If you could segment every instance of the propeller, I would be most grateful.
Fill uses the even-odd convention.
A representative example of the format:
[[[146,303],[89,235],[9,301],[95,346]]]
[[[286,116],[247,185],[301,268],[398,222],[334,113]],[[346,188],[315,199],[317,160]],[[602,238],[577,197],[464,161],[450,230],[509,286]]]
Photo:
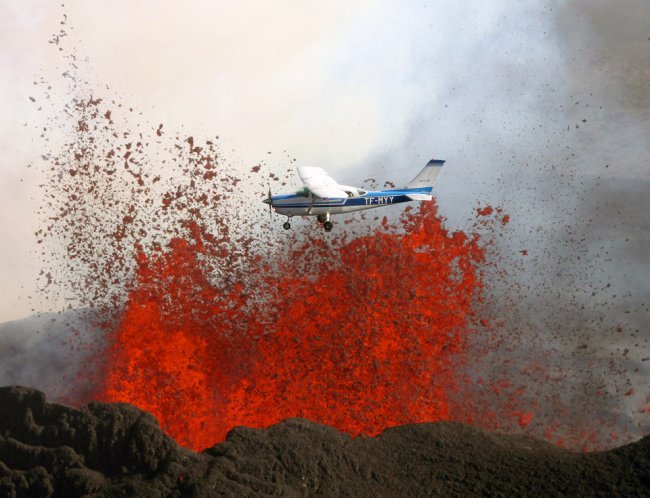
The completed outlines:
[[[269,217],[272,222],[272,194],[270,186],[270,183],[269,185],[267,197],[265,201],[265,203],[267,203],[269,207]]]

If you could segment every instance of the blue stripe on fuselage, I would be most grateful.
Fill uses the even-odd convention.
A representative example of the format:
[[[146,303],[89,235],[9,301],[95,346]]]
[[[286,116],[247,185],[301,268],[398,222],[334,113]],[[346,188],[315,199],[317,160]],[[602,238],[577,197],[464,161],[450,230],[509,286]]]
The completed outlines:
[[[316,207],[341,206],[363,206],[393,204],[411,201],[406,195],[415,193],[422,194],[430,194],[432,191],[432,187],[419,187],[421,188],[387,190],[381,191],[370,191],[362,196],[346,198],[317,199],[313,204],[311,199],[293,194],[284,194],[276,195],[272,197],[273,206],[281,208]]]

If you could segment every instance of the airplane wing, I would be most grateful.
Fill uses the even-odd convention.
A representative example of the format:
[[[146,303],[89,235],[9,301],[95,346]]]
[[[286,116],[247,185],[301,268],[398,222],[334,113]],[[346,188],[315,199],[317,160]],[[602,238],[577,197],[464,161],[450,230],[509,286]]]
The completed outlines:
[[[347,198],[348,196],[346,192],[340,188],[338,184],[329,174],[319,167],[303,166],[298,168],[298,173],[302,181],[315,196],[322,198]]]

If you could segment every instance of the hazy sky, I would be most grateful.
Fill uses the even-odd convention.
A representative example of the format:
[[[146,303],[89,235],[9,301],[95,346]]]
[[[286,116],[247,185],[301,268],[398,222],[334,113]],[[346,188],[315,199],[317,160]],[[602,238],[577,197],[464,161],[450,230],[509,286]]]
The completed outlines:
[[[38,128],[47,125],[47,112],[28,98],[35,95],[33,81],[41,77],[52,84],[55,104],[67,101],[61,73],[65,65],[55,47],[48,43],[66,13],[67,46],[75,48],[91,86],[119,95],[122,102],[139,110],[145,123],[196,134],[219,135],[245,169],[262,160],[267,151],[286,151],[301,164],[320,165],[344,180],[369,172],[399,178],[404,167],[417,169],[431,157],[447,159],[449,168],[439,185],[441,211],[452,221],[468,213],[478,201],[513,203],[520,185],[503,189],[503,182],[529,177],[534,184],[544,166],[557,159],[563,146],[585,160],[571,165],[579,175],[650,180],[647,158],[648,79],[648,9],[642,1],[625,0],[623,9],[611,9],[606,2],[483,0],[422,2],[344,1],[209,2],[205,1],[67,1],[64,6],[47,0],[0,0],[0,96],[4,108],[0,120],[0,226],[3,236],[0,254],[0,322],[21,317],[40,305],[39,299],[29,304],[40,266],[33,253],[43,143]],[[593,128],[576,138],[576,124]]]
[[[450,229],[466,228],[478,205],[501,205],[512,221],[496,231],[494,249],[497,273],[485,276],[493,307],[504,322],[498,334],[503,341],[490,355],[476,355],[475,374],[499,379],[500,369],[512,369],[508,376],[530,384],[528,396],[556,420],[555,405],[544,397],[557,391],[569,397],[576,428],[588,417],[605,412],[628,437],[647,433],[650,421],[647,411],[650,277],[650,5],[648,0],[613,0],[317,1],[66,1],[64,7],[50,0],[0,0],[0,273],[0,323],[57,307],[36,292],[37,276],[42,267],[35,242],[43,178],[49,165],[40,154],[58,150],[59,130],[76,123],[62,109],[72,97],[64,72],[70,65],[61,55],[75,53],[78,76],[87,80],[86,90],[124,105],[126,129],[133,131],[138,123],[153,133],[161,122],[168,137],[192,135],[199,140],[218,135],[229,160],[244,172],[264,160],[283,170],[301,165],[320,165],[345,184],[369,177],[405,182],[432,157],[448,160],[433,192]],[[38,336],[48,317],[4,326],[6,340],[0,352],[12,361],[4,381],[44,386],[65,364],[73,370],[78,364],[64,360],[67,344],[51,345]],[[544,358],[549,371],[567,374],[561,386],[521,375],[535,358]],[[47,42],[63,27],[65,52]],[[250,200],[260,206],[253,216],[264,215],[258,192]],[[604,385],[610,396],[592,398]]]

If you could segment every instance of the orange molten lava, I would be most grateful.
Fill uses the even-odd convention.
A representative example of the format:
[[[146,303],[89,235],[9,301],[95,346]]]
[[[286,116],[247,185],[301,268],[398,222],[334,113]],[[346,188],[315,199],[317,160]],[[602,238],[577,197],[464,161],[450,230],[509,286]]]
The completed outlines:
[[[394,230],[383,224],[376,233],[339,244],[309,243],[292,250],[289,260],[306,262],[312,273],[297,272],[289,264],[250,259],[245,281],[232,281],[232,275],[217,284],[206,276],[204,262],[209,253],[199,229],[191,240],[175,239],[167,249],[149,255],[139,252],[138,283],[130,294],[121,322],[112,337],[102,399],[129,402],[153,413],[168,433],[186,447],[201,449],[221,441],[234,425],[264,427],[289,417],[306,417],[350,433],[373,435],[394,424],[454,419],[448,395],[456,388],[455,367],[477,320],[473,310],[482,288],[479,264],[485,257],[478,238],[444,230],[433,201],[405,217],[402,228]],[[249,290],[266,288],[262,296]]]

